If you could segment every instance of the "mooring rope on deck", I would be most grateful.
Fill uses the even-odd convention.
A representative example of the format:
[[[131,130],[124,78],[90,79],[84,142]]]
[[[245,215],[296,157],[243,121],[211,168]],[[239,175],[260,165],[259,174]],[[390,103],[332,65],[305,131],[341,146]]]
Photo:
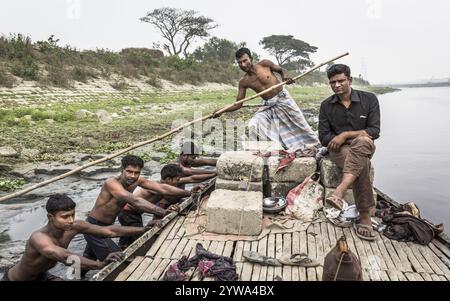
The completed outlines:
[[[25,194],[29,192],[77,173],[80,171],[92,166],[105,162],[140,147],[163,139],[191,125],[213,117],[214,113],[211,113],[205,116],[186,123],[172,130],[154,138],[135,144],[117,152],[100,159],[88,163],[63,174],[52,178],[24,189],[2,197],[0,197],[0,202],[8,200]],[[215,112],[220,114],[237,104],[240,104],[248,101],[267,93],[288,83],[285,81],[268,88],[261,92],[230,104]],[[296,80],[307,75],[325,65],[348,55],[349,53],[345,53],[313,67],[301,74],[292,78],[292,80]]]

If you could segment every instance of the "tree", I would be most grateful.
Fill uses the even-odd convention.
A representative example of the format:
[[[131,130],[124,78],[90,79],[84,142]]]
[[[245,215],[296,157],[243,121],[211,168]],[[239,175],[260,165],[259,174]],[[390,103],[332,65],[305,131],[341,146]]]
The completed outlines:
[[[193,54],[195,59],[203,62],[210,61],[215,61],[233,64],[235,60],[235,54],[236,50],[242,47],[246,47],[244,42],[239,44],[228,40],[215,37],[211,37],[203,46],[199,47],[195,50]]]
[[[286,68],[293,69],[300,71],[304,70],[305,68],[313,65],[313,63],[310,59],[309,55],[316,52],[318,48],[298,39],[296,39],[291,35],[270,35],[272,36],[265,37],[260,41],[260,45],[263,45],[263,49],[267,50],[271,55],[275,56],[278,64]]]
[[[170,55],[178,55],[182,52],[187,59],[188,55],[187,49],[196,38],[204,38],[209,36],[209,31],[219,26],[211,19],[203,16],[198,16],[196,11],[192,10],[187,11],[179,9],[165,7],[153,10],[152,12],[147,13],[145,17],[140,18],[141,21],[149,23],[155,26],[161,32],[162,36],[167,42],[163,44],[163,49],[167,51]]]

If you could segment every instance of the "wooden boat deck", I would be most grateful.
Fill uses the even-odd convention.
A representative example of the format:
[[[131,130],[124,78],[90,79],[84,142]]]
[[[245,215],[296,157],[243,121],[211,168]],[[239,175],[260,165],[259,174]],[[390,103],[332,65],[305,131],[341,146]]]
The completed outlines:
[[[355,234],[353,229],[336,227],[330,223],[325,221],[311,224],[306,231],[280,234],[270,234],[258,241],[201,241],[190,239],[184,236],[185,232],[183,225],[185,216],[178,216],[167,224],[144,256],[136,256],[131,262],[114,280],[121,281],[161,281],[169,266],[177,261],[184,255],[190,257],[195,254],[195,245],[199,242],[209,251],[220,255],[232,257],[236,264],[239,279],[245,281],[314,281],[321,280],[323,267],[309,268],[290,266],[274,267],[255,264],[245,261],[242,255],[243,250],[249,250],[256,251],[267,256],[278,258],[285,254],[304,252],[323,263],[324,257],[342,235],[346,235],[349,246],[359,257],[362,265],[364,280],[391,281],[450,281],[450,251],[445,245],[435,240],[427,246],[390,240],[383,236],[375,242],[370,242],[359,239]],[[192,268],[187,272],[190,281],[210,281],[214,278],[201,279],[199,272]]]

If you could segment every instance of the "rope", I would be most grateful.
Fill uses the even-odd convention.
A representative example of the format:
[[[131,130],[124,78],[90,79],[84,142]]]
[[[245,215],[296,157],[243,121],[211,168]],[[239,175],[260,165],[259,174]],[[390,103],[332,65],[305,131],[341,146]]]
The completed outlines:
[[[25,194],[36,189],[65,178],[87,168],[107,161],[140,147],[163,139],[191,125],[213,117],[213,113],[212,113],[205,116],[186,123],[174,129],[154,138],[135,144],[101,159],[96,160],[81,166],[61,175],[52,178],[19,191],[2,197],[0,197],[0,202],[8,200]],[[284,81],[258,93],[229,105],[217,111],[216,113],[222,113],[238,104],[240,104],[260,96],[288,83]],[[329,63],[348,55],[348,52],[313,67],[298,76],[291,78],[294,80],[298,79]]]

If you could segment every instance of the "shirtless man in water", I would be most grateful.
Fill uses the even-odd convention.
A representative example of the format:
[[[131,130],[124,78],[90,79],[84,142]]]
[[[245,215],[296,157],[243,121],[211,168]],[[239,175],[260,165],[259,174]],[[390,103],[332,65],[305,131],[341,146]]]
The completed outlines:
[[[161,170],[161,179],[158,183],[166,184],[183,189],[184,189],[185,184],[198,183],[207,180],[216,176],[216,173],[194,175],[186,177],[183,177],[182,168],[177,164],[166,164]],[[165,209],[174,204],[177,204],[182,200],[178,197],[172,197],[159,194],[147,189],[138,189],[135,190],[134,194],[161,208]],[[137,226],[139,227],[143,225],[143,221],[142,214],[134,208],[127,204],[119,214],[118,219],[121,225],[126,226]],[[121,237],[119,241],[119,246],[124,249],[141,236],[138,234],[133,236]],[[193,187],[192,191],[197,191],[202,189],[203,185],[197,185]]]
[[[145,232],[148,227],[125,227],[113,225],[106,227],[100,227],[81,220],[74,220],[76,203],[69,197],[65,195],[53,195],[48,200],[46,206],[48,221],[47,225],[33,233],[26,244],[25,251],[19,263],[18,263],[5,272],[2,281],[32,281],[61,280],[61,279],[49,274],[48,270],[52,268],[59,262],[69,266],[75,261],[70,257],[74,256],[78,257],[80,264],[80,268],[86,270],[97,269],[101,269],[110,262],[123,259],[123,254],[119,252],[109,254],[103,261],[94,261],[79,255],[75,254],[67,249],[71,241],[76,234],[84,233],[107,237],[114,237],[132,235]]]
[[[178,206],[172,206],[166,209],[161,208],[151,203],[140,197],[133,194],[134,190],[139,187],[153,191],[159,194],[180,197],[189,197],[191,192],[168,185],[155,182],[146,179],[140,176],[141,170],[144,164],[143,160],[136,156],[128,155],[122,158],[122,171],[120,176],[111,178],[105,181],[93,208],[90,212],[86,221],[92,224],[103,226],[108,226],[113,224],[121,210],[127,203],[141,212],[150,213],[159,217],[163,217],[174,210],[178,210]],[[110,253],[120,251],[119,247],[113,240],[89,234],[83,235],[88,243],[84,252],[84,256],[88,258],[95,259],[104,260]]]
[[[263,105],[254,116],[249,124],[250,130],[261,140],[278,141],[287,149],[297,149],[309,145],[319,146],[320,144],[317,136],[313,131],[305,119],[301,111],[296,103],[290,96],[287,90],[281,86],[266,93],[261,96],[264,100]],[[289,77],[287,71],[269,60],[263,60],[254,64],[250,50],[246,48],[241,48],[235,54],[237,62],[241,70],[246,72],[239,82],[238,93],[236,101],[239,101],[245,98],[248,87],[258,93],[280,83],[279,79],[274,75],[277,73],[281,76],[281,80],[290,84],[295,83],[293,79]],[[238,103],[221,113],[213,112],[213,118],[220,117],[223,113],[236,111],[242,107],[243,103]],[[278,123],[272,123],[274,119]]]

